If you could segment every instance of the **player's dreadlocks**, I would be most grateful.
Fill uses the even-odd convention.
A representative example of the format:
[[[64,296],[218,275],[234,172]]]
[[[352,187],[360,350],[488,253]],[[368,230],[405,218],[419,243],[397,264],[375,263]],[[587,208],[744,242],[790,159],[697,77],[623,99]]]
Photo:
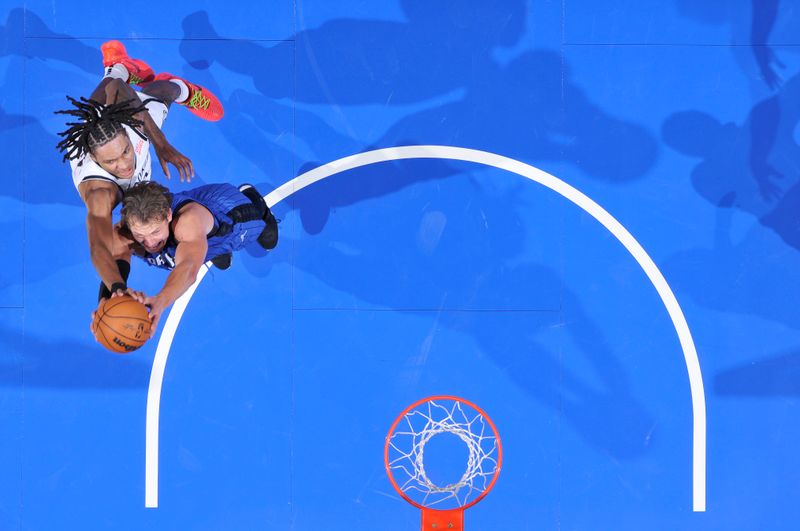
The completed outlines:
[[[58,135],[64,138],[57,144],[57,148],[65,154],[63,160],[76,159],[92,151],[95,147],[105,144],[114,138],[119,132],[124,130],[123,125],[128,125],[144,140],[148,139],[140,129],[143,125],[143,121],[133,116],[143,110],[147,102],[155,100],[155,98],[145,100],[139,105],[132,105],[133,99],[105,105],[95,100],[82,97],[78,101],[67,95],[68,100],[74,105],[75,109],[56,111],[55,114],[64,114],[76,117],[80,121],[68,123],[69,128]]]

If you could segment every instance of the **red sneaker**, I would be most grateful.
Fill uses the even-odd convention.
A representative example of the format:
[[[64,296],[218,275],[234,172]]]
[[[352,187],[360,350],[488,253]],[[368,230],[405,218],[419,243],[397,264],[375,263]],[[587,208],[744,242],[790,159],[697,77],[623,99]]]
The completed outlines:
[[[222,104],[215,95],[206,89],[198,85],[192,83],[178,76],[167,73],[159,73],[154,80],[168,80],[177,79],[182,81],[186,84],[190,91],[189,96],[184,102],[175,102],[187,107],[190,112],[205,120],[212,121],[218,121],[224,116],[224,110]]]
[[[121,42],[114,40],[105,42],[101,45],[101,49],[103,57],[103,66],[109,67],[115,64],[121,64],[129,71],[129,77],[127,83],[141,86],[154,80],[154,73],[151,67],[141,60],[130,58],[127,54],[125,47]]]

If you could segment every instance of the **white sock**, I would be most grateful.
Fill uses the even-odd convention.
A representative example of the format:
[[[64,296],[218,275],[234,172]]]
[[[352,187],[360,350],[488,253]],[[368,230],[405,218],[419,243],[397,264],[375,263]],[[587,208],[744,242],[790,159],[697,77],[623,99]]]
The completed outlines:
[[[129,73],[127,69],[124,65],[118,63],[111,66],[105,68],[105,70],[103,78],[113,78],[120,79],[124,82],[127,82],[129,78]]]
[[[188,99],[190,91],[186,83],[179,79],[170,79],[171,82],[175,84],[179,87],[181,91],[179,95],[175,100],[176,103],[183,103]]]

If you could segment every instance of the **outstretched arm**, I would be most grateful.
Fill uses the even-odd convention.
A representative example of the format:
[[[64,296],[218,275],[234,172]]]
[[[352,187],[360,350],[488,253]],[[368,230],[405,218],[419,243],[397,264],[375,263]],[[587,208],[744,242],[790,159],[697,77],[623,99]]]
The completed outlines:
[[[135,242],[132,238],[122,232],[125,230],[121,221],[116,226],[112,227],[112,244],[110,250],[119,272],[124,282],[127,282],[128,275],[130,271],[130,260],[132,253],[132,248]],[[124,290],[120,289],[115,289],[113,293],[107,288],[104,282],[100,283],[100,292],[98,296],[98,304],[104,300],[127,294],[133,291],[129,288]],[[95,324],[96,310],[93,310],[90,315],[90,329],[93,335],[95,334]]]
[[[88,210],[87,219],[87,229],[91,260],[101,279],[109,290],[116,284],[126,284],[113,257],[113,236],[112,211],[117,202],[118,190],[116,185],[109,182],[97,180],[91,180],[81,184],[79,190]]]
[[[175,258],[175,267],[170,273],[164,285],[158,294],[150,297],[138,292],[130,293],[136,298],[149,306],[152,325],[151,329],[155,332],[160,316],[166,308],[173,304],[195,281],[200,268],[203,265],[208,248],[208,242],[206,236],[213,227],[214,221],[209,211],[198,204],[190,204],[183,208],[174,228],[174,236],[178,243]]]
[[[145,108],[134,116],[143,122],[143,131],[153,146],[165,175],[170,178],[168,163],[172,164],[178,169],[181,181],[190,181],[195,176],[191,160],[175,149],[167,140],[164,134],[155,123],[147,110]],[[135,104],[139,101],[136,91],[119,79],[112,79],[107,84],[99,86],[92,97],[101,103],[108,103],[119,102],[133,99]]]

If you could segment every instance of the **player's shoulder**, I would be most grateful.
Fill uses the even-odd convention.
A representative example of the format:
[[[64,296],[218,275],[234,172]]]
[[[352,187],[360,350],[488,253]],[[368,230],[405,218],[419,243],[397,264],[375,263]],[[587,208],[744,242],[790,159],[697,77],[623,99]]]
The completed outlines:
[[[213,216],[209,210],[201,204],[194,202],[189,202],[180,207],[179,212],[173,213],[174,217],[173,224],[173,232],[177,241],[182,241],[201,237],[205,239],[205,235],[213,229],[214,221]]]
[[[149,147],[149,140],[142,130],[138,132],[126,124],[123,124],[129,139],[133,147],[135,153],[137,157],[143,155]]]

